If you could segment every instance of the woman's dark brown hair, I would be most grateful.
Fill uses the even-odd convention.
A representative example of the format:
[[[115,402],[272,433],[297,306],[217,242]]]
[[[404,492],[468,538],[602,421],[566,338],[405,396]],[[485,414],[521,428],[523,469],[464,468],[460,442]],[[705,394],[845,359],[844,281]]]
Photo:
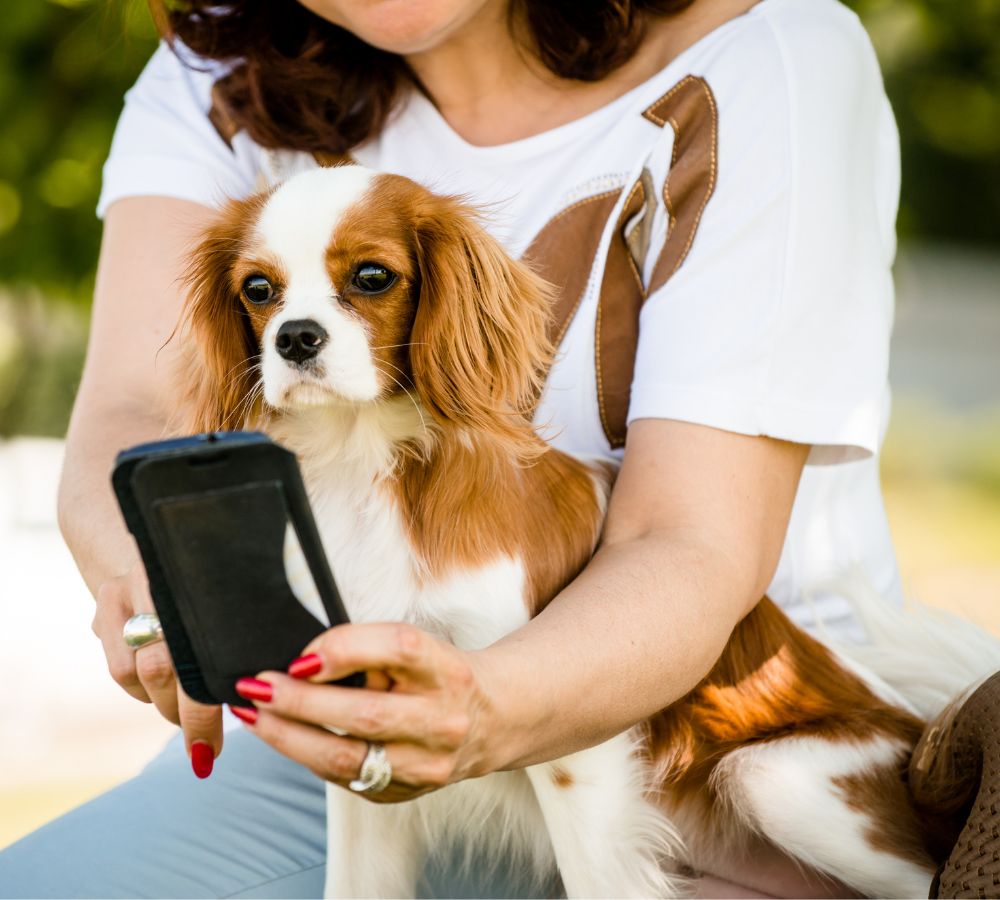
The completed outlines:
[[[414,79],[402,58],[369,46],[350,33],[310,12],[296,0],[148,0],[161,33],[169,40],[178,39],[200,57],[230,63],[231,71],[217,82],[214,95],[217,111],[233,130],[244,129],[260,146],[342,154],[380,132],[402,86]],[[694,0],[511,0],[509,26],[549,70],[562,78],[597,81],[627,61],[639,46],[648,16],[668,14],[690,5]]]

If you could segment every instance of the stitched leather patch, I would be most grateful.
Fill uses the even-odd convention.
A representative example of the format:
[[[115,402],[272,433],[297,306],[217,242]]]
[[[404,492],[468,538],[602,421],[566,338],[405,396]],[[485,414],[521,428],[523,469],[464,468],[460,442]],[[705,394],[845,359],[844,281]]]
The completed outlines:
[[[232,150],[232,140],[239,128],[229,114],[220,98],[218,85],[213,85],[211,93],[212,104],[207,115],[210,122],[224,143]]]
[[[317,151],[312,154],[319,167],[335,167],[345,165],[357,165],[356,160],[348,153],[334,153],[323,151]]]
[[[578,201],[560,212],[545,224],[532,241],[522,257],[540,275],[556,287],[558,291],[550,324],[550,336],[555,346],[560,343],[581,301],[607,221],[621,193],[621,188],[616,188]]]
[[[645,110],[642,116],[660,127],[670,124],[675,134],[671,165],[664,187],[663,196],[669,219],[668,236],[652,273],[648,290],[651,294],[664,285],[682,264],[692,245],[705,208],[714,191],[717,178],[718,146],[718,116],[715,98],[707,82],[700,77],[688,76]]]
[[[631,188],[612,239],[602,281],[595,329],[595,358],[600,416],[605,435],[613,449],[625,446],[627,416],[639,331],[639,314],[647,296],[664,285],[684,261],[692,245],[705,208],[714,191],[717,178],[718,142],[718,116],[715,98],[705,79],[689,75],[646,109],[642,116],[660,128],[669,124],[675,133],[671,162],[662,193],[669,221],[667,238],[653,268],[648,289],[643,284],[640,270],[646,249],[654,199],[648,174]],[[561,288],[555,307],[551,333],[556,344],[560,343],[580,302],[607,219],[622,193],[617,190],[596,195],[567,208],[547,223],[523,255],[543,277]],[[642,209],[646,212],[636,228],[625,230]]]
[[[610,244],[599,297],[595,330],[595,358],[599,411],[604,432],[612,448],[625,446],[626,423],[639,329],[639,314],[646,295],[626,227],[646,206],[646,188],[639,180],[631,189],[617,222]]]

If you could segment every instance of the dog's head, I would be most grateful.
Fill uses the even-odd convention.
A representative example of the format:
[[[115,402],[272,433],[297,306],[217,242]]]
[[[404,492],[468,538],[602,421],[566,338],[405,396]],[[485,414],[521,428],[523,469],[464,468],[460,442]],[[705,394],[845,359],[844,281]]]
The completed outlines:
[[[278,411],[290,413],[307,406],[378,404],[404,391],[412,392],[440,425],[456,425],[512,439],[524,432],[552,350],[545,335],[550,303],[546,284],[507,254],[479,225],[472,210],[453,198],[436,196],[408,179],[352,166],[312,170],[294,177],[272,190],[227,205],[202,237],[191,260],[187,322],[198,352],[197,371],[190,372],[189,426],[196,430],[235,429]]]

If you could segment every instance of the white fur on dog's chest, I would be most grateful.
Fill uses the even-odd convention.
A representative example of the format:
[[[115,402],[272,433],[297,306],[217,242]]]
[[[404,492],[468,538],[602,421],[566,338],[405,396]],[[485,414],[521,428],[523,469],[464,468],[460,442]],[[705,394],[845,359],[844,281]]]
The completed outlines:
[[[383,470],[378,464],[383,446],[357,446],[366,435],[358,428],[321,452],[302,456],[305,479],[315,518],[332,572],[352,622],[408,621],[432,632],[467,650],[486,646],[524,624],[529,619],[525,602],[525,570],[521,560],[500,557],[478,568],[455,567],[440,578],[426,571],[408,538],[399,507],[381,481]],[[299,548],[292,542],[286,546],[286,569],[296,594],[306,607],[325,620]],[[281,434],[282,439],[294,445],[296,434]],[[455,521],[454,528],[463,528],[462,521]]]
[[[404,530],[399,509],[388,498],[373,491],[366,495],[338,489],[318,490],[313,501],[319,530],[336,580],[352,622],[407,621],[431,631],[466,649],[486,646],[528,621],[524,600],[525,570],[519,560],[501,558],[478,569],[456,569],[441,579],[424,573]],[[462,528],[462,522],[454,522],[454,528]]]

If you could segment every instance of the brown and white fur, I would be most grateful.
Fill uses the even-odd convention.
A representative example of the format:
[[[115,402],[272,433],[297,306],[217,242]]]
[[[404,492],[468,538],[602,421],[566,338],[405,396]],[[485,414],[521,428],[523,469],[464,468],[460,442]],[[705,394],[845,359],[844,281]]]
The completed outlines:
[[[582,462],[546,446],[533,432],[531,416],[552,350],[545,335],[550,295],[541,280],[505,254],[460,202],[431,194],[408,180],[351,166],[305,172],[270,191],[228,205],[204,236],[193,257],[188,325],[196,353],[186,405],[196,431],[260,426],[299,455],[327,554],[353,621],[410,621],[464,648],[484,647],[525,623],[586,564],[598,541],[610,479],[607,466]],[[686,886],[676,872],[747,854],[766,843],[864,893],[877,896],[925,896],[935,867],[902,775],[923,722],[901,704],[883,699],[828,650],[793,626],[766,598],[736,629],[720,662],[693,692],[628,735],[551,763],[453,785],[400,806],[372,804],[337,788],[328,792],[328,896],[411,896],[425,856],[456,841],[477,841],[498,859],[518,857],[544,878],[556,865],[569,897],[678,895]],[[396,276],[381,294],[366,293],[356,280],[362,264],[377,264]],[[259,288],[252,304],[242,289],[252,276],[265,278],[274,293]]]

